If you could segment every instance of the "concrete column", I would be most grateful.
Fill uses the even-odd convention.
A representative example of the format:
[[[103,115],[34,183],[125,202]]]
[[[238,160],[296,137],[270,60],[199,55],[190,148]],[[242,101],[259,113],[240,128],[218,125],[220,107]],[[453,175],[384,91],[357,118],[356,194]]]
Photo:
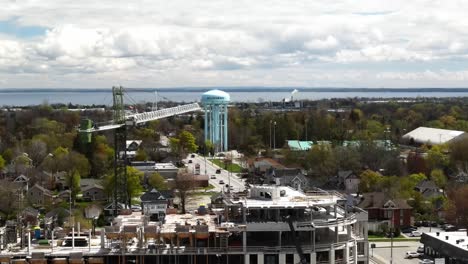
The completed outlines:
[[[257,264],[264,264],[264,255],[263,253],[259,253],[257,256]]]
[[[249,264],[250,262],[250,255],[248,254],[244,254],[244,264]]]
[[[354,243],[354,245],[352,249],[353,254],[354,258],[354,260],[353,264],[357,264],[358,260],[357,244],[357,241],[354,241],[353,245]]]
[[[300,258],[298,254],[294,254],[293,257],[293,263],[300,263]]]
[[[334,229],[335,233],[335,242],[338,243],[339,241],[339,234],[337,225]]]
[[[313,251],[310,255],[310,264],[316,264],[316,253],[314,252]]]
[[[350,252],[349,243],[346,243],[344,251],[344,261],[345,263],[349,263],[349,254]]]
[[[331,264],[335,264],[335,250],[334,245],[331,245],[329,252],[329,263]]]
[[[367,239],[368,235],[368,226],[364,224],[363,227],[363,233],[364,231],[363,237]]]
[[[286,264],[286,254],[281,253],[278,255],[279,261],[278,263],[281,264]]]
[[[75,247],[75,231],[73,226],[72,228],[72,249],[76,248]]]
[[[31,233],[29,229],[27,229],[27,240],[28,238],[27,245],[27,252],[29,256],[31,253]]]
[[[101,249],[104,249],[105,247],[105,229],[101,229],[100,235],[101,237]]]
[[[366,242],[364,242],[364,254],[365,256],[369,256],[369,244]]]
[[[278,246],[281,247],[282,246],[282,242],[281,238],[282,234],[282,231],[279,231],[278,234]]]
[[[243,231],[243,240],[242,238],[243,244],[243,251],[245,255],[247,251],[247,242],[246,231]]]

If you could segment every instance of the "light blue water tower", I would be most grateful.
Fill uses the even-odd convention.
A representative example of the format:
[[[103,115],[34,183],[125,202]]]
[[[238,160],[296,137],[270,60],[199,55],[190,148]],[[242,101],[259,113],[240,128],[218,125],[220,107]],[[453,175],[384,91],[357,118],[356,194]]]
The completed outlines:
[[[201,103],[202,103],[205,113],[205,124],[204,128],[205,136],[205,141],[210,140],[213,144],[216,152],[228,150],[228,111],[227,107],[230,100],[229,94],[223,91],[219,90],[210,90],[202,95]]]

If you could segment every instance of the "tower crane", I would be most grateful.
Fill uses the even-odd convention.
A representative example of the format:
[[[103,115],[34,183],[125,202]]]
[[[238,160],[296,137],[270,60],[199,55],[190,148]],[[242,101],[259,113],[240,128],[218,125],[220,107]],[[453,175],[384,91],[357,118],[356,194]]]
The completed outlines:
[[[114,213],[116,212],[118,203],[123,203],[130,207],[130,198],[127,192],[127,181],[126,168],[127,164],[126,147],[126,143],[127,127],[151,121],[165,118],[190,112],[201,110],[200,106],[196,103],[187,104],[149,112],[128,114],[125,113],[123,97],[124,93],[124,89],[121,85],[112,87],[113,99],[113,119],[105,124],[95,124],[89,119],[82,119],[79,130],[81,141],[87,143],[91,143],[91,133],[99,132],[109,130],[114,130],[114,180],[115,187],[113,191],[114,207]]]

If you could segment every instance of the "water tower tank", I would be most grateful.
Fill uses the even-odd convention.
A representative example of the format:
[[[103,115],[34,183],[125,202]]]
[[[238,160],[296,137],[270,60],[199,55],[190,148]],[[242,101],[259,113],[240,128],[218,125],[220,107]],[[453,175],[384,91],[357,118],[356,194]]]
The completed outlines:
[[[220,90],[211,90],[202,94],[201,102],[205,111],[205,141],[209,140],[214,144],[215,152],[220,151],[228,151],[228,124],[227,117],[228,113],[227,106],[230,101],[230,97],[228,93]]]
[[[216,104],[228,104],[230,101],[230,95],[227,93],[223,91],[219,90],[211,90],[207,92],[205,92],[202,96],[202,97],[201,101],[203,105]]]

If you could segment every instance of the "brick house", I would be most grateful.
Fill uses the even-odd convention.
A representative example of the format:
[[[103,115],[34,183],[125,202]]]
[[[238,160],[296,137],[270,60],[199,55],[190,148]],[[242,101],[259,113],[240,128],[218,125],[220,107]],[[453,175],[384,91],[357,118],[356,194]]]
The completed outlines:
[[[385,196],[384,192],[375,192],[371,193],[364,193],[361,198],[361,200],[357,205],[368,212],[369,224],[369,230],[378,231],[383,224],[391,227],[393,221],[393,228],[399,228],[411,225],[412,219],[412,207],[408,205],[404,199],[396,198],[392,199]]]

